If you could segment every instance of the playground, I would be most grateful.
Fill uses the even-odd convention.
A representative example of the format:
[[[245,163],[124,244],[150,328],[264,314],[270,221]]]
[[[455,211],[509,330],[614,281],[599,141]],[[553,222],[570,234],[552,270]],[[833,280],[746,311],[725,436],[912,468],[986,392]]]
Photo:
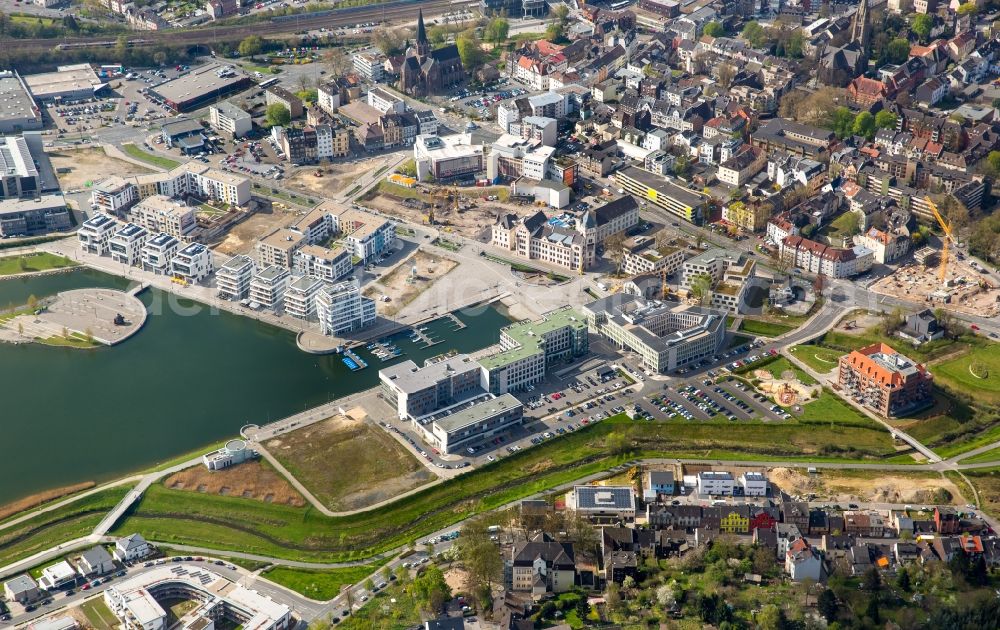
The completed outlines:
[[[776,377],[771,371],[764,369],[758,369],[753,372],[754,377],[758,382],[756,386],[761,392],[770,397],[779,405],[786,408],[807,403],[819,397],[822,392],[822,387],[817,384],[806,384],[799,377],[795,370],[785,370]]]

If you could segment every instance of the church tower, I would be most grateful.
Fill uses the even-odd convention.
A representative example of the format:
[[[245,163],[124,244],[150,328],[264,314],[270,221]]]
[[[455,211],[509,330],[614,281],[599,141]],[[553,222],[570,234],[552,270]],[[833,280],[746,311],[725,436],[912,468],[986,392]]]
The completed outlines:
[[[871,27],[868,0],[861,0],[852,24],[852,32],[851,41],[859,46],[863,54],[866,62],[870,52]]]
[[[431,47],[427,37],[424,21],[422,13],[422,8],[418,12],[418,18],[416,38],[416,53],[419,58],[423,58],[429,56],[431,51]]]

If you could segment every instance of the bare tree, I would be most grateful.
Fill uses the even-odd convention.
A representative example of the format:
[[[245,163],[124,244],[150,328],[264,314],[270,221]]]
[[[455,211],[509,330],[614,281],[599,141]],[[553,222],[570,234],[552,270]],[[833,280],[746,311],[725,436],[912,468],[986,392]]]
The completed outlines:
[[[728,90],[732,84],[736,74],[736,68],[732,65],[728,63],[721,63],[717,69],[717,75],[719,83],[723,88]]]
[[[625,251],[625,236],[622,232],[610,236],[604,241],[605,255],[616,264],[616,275],[621,275],[621,266],[624,259]]]

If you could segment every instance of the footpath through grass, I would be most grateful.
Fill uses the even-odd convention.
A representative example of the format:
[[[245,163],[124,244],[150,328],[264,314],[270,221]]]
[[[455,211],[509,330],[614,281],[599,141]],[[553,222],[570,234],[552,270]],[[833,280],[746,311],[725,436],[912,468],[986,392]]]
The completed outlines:
[[[146,152],[136,145],[131,143],[126,143],[121,146],[122,151],[131,157],[146,163],[168,170],[173,169],[182,163],[171,159]]]
[[[65,257],[45,252],[40,252],[23,255],[0,257],[0,276],[14,275],[26,273],[45,271],[75,267],[77,263]]]
[[[338,569],[319,571],[282,567],[276,567],[269,569],[262,574],[264,578],[286,587],[308,598],[321,601],[326,601],[336,597],[344,586],[354,584],[365,580],[380,568],[380,563],[368,564]]]
[[[635,422],[619,416],[517,453],[442,484],[430,487],[382,507],[344,517],[328,518],[310,507],[298,508],[246,500],[242,498],[175,491],[158,484],[148,490],[135,510],[114,529],[115,536],[138,531],[152,541],[203,546],[215,549],[239,551],[292,560],[335,562],[372,558],[471,516],[614,467],[635,456],[704,457],[747,459],[881,460],[895,454],[888,433],[873,423],[862,426],[839,423],[838,418],[780,424],[713,422],[690,423],[681,421]]]
[[[39,514],[17,525],[0,531],[0,566],[4,566],[69,540],[89,535],[106,514],[120,501],[131,488],[128,484],[106,489],[55,510]]]
[[[824,373],[829,372],[838,366],[839,359],[844,353],[838,350],[814,345],[798,345],[793,347],[789,350],[796,358],[806,364],[811,368],[819,372]]]

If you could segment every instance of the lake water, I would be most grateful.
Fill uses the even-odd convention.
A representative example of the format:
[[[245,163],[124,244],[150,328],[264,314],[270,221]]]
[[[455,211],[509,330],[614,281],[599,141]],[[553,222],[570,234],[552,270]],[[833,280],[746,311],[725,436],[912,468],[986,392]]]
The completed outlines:
[[[492,307],[456,313],[469,326],[459,331],[450,319],[435,320],[427,326],[432,338],[446,340],[427,349],[411,341],[405,332],[393,338],[405,355],[385,364],[365,350],[358,351],[370,367],[352,373],[337,355],[315,356],[298,351],[292,332],[225,312],[212,312],[208,307],[153,289],[140,296],[151,314],[142,331],[119,346],[87,351],[30,344],[18,345],[0,343],[0,504],[49,488],[90,480],[102,481],[153,465],[202,446],[234,435],[246,423],[263,424],[378,384],[378,369],[404,359],[422,360],[449,350],[469,352],[498,342],[500,328],[510,322]],[[70,273],[0,281],[0,307],[24,304],[31,294],[39,298],[65,290],[95,286],[125,288],[126,280],[91,270],[77,270]]]

